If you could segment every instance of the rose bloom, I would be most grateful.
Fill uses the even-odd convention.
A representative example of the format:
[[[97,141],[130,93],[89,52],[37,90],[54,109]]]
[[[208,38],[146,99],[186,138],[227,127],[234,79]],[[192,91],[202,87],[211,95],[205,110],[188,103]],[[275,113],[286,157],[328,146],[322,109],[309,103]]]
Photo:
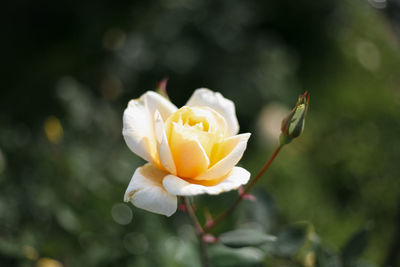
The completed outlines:
[[[123,136],[129,148],[136,154],[148,162],[135,171],[126,191],[124,201],[130,201],[137,207],[156,213],[171,216],[177,209],[177,196],[192,196],[202,194],[214,195],[235,189],[248,182],[250,175],[248,171],[240,167],[235,167],[241,158],[246,148],[250,133],[238,134],[239,127],[233,102],[223,97],[220,93],[216,93],[206,89],[197,89],[186,104],[186,105],[179,109],[164,97],[152,91],[148,91],[139,98],[130,101],[123,115]]]

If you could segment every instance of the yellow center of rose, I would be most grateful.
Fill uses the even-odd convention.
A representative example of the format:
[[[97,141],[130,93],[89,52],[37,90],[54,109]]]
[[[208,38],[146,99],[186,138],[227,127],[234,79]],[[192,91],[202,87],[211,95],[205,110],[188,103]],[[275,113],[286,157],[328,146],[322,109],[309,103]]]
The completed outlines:
[[[177,176],[184,178],[194,179],[220,160],[219,153],[215,153],[219,143],[227,136],[227,125],[225,119],[217,112],[207,107],[185,107],[178,110],[167,119],[165,123],[167,136],[177,172]]]

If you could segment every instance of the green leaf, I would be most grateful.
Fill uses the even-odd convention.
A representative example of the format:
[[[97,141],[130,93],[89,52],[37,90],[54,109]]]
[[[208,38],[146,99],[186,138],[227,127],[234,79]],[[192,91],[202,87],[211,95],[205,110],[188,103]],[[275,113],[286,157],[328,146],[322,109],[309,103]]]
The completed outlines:
[[[309,235],[310,229],[310,224],[306,223],[298,223],[287,226],[279,232],[277,236],[277,240],[275,248],[275,254],[284,257],[290,257],[296,255],[301,249],[305,245]]]
[[[219,238],[220,242],[229,247],[236,248],[251,246],[258,246],[268,242],[275,242],[277,237],[265,234],[259,231],[251,229],[239,229],[231,231],[221,234]]]
[[[342,249],[341,254],[344,264],[353,262],[359,258],[365,249],[367,245],[369,237],[369,230],[367,229],[363,229],[356,232],[356,233],[351,236]]]
[[[220,244],[218,244],[209,247],[209,257],[212,267],[222,267],[227,266],[231,267],[238,266],[249,266],[257,264],[263,262],[265,256],[262,250],[253,247],[237,248],[239,249],[230,248]]]

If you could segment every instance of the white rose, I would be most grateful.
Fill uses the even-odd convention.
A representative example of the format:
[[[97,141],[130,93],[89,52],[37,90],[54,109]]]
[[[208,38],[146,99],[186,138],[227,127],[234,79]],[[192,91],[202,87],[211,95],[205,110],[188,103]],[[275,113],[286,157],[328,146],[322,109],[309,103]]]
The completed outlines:
[[[164,97],[152,91],[148,91],[138,99],[131,100],[123,115],[123,136],[128,146],[133,152],[149,162],[136,170],[125,193],[124,201],[130,201],[137,207],[156,213],[171,216],[177,210],[177,196],[191,196],[201,194],[209,194],[214,195],[235,189],[248,182],[250,175],[248,171],[240,167],[235,167],[241,158],[246,148],[250,133],[241,134],[237,135],[239,128],[233,102],[223,97],[220,93],[216,93],[206,89],[197,89],[184,107],[179,109]]]

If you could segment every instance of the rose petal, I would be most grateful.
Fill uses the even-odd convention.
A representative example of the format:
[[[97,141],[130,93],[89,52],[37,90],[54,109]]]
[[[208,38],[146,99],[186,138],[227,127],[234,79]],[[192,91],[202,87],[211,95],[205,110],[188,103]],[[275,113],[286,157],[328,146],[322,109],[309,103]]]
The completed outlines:
[[[158,146],[157,145],[160,161],[160,162],[165,169],[172,174],[176,175],[177,173],[176,167],[172,156],[165,130],[164,123],[160,114],[157,109],[155,116],[155,129]]]
[[[143,95],[145,95],[147,100],[147,104],[150,114],[154,114],[156,110],[158,110],[164,122],[172,113],[177,112],[178,108],[167,99],[159,94],[153,91],[148,91]]]
[[[125,202],[131,201],[136,207],[159,214],[170,216],[177,211],[177,197],[168,193],[164,188],[162,184],[163,178],[168,174],[156,168],[150,164],[146,164],[143,166],[138,168],[135,172],[131,180],[125,193],[124,200]]]
[[[166,176],[163,180],[163,184],[166,190],[171,194],[181,196],[190,196],[202,194],[206,194],[215,195],[235,189],[242,185],[247,183],[250,177],[250,173],[243,168],[239,167],[234,167],[225,179],[220,183],[216,185],[212,186],[207,186],[196,184],[192,184],[178,177],[171,175]]]
[[[216,160],[216,158],[221,160],[216,162],[213,166],[206,171],[199,175],[195,180],[211,180],[216,179],[225,175],[239,162],[247,146],[247,142],[251,134],[250,133],[246,133],[226,138],[221,144],[217,145],[217,147],[213,153],[211,161],[213,164]]]
[[[189,100],[186,105],[189,106],[206,106],[210,107],[222,115],[225,119],[228,125],[230,135],[234,135],[238,133],[239,129],[239,125],[237,120],[234,103],[232,101],[225,98],[218,92],[214,92],[208,89],[204,88],[200,88],[195,91]]]
[[[191,129],[177,123],[173,123],[173,129],[169,138],[171,150],[177,171],[177,175],[181,177],[192,178],[197,176],[207,170],[210,162],[208,157],[204,149],[195,135],[191,134]]]
[[[178,109],[175,106],[162,96],[152,91],[148,91],[139,98],[129,102],[128,106],[125,110],[123,117],[123,130],[122,132],[125,140],[128,146],[133,152],[147,161],[154,163],[158,162],[158,157],[156,141],[154,131],[154,115],[156,110],[159,110],[161,116],[164,120]]]

